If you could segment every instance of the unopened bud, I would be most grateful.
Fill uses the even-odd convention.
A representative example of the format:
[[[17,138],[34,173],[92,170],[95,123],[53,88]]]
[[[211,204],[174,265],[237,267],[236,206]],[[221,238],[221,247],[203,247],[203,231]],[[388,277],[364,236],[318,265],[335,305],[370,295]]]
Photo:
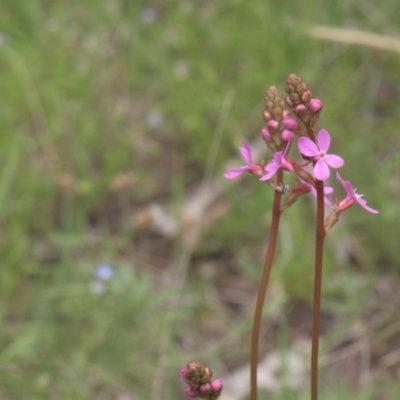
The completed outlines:
[[[311,92],[308,90],[307,90],[302,94],[301,99],[304,104],[309,104],[311,99]]]
[[[200,395],[201,394],[199,390],[195,389],[190,386],[186,387],[186,392],[190,397],[194,398]]]
[[[218,379],[214,380],[211,384],[211,387],[214,392],[216,392],[221,391],[223,386],[221,381]]]
[[[288,142],[292,140],[293,138],[293,134],[290,130],[286,129],[284,130],[283,131],[281,137],[284,142]]]
[[[197,397],[202,398],[208,400],[217,400],[221,393],[222,388],[222,384],[220,380],[210,381],[213,374],[210,368],[209,368],[202,363],[198,361],[192,361],[187,364],[185,368],[180,371],[180,374],[188,385],[186,388],[186,392],[189,396],[193,398]]]
[[[274,86],[270,86],[267,91],[265,98],[265,111],[269,113],[268,117],[267,119],[265,114],[264,118],[267,122],[272,119],[276,120],[278,123],[282,121],[283,117],[283,113],[286,106],[281,94],[278,88]]]
[[[211,390],[211,385],[210,383],[206,383],[202,385],[199,388],[200,392],[205,393],[209,393]]]
[[[283,124],[287,129],[292,130],[296,130],[299,128],[299,124],[297,119],[289,116],[289,117],[284,118],[283,123]]]
[[[293,93],[289,95],[290,101],[291,99],[292,104],[296,105],[300,103],[300,97],[297,93]]]
[[[305,105],[301,104],[298,104],[295,108],[295,112],[300,118],[303,122],[307,123],[309,120],[309,114],[307,109]]]
[[[275,131],[279,130],[279,122],[273,119],[272,119],[268,122],[268,126],[269,130]]]
[[[285,101],[288,107],[293,108],[294,105],[289,96],[288,95],[285,99]]]
[[[271,135],[267,127],[263,127],[265,128],[262,128],[261,133],[262,138],[267,141],[271,140]]]
[[[263,113],[263,117],[266,122],[268,122],[272,118],[270,113],[268,111],[264,110]]]
[[[310,109],[314,114],[318,113],[322,110],[323,106],[323,104],[321,100],[319,99],[311,99],[310,104]]]

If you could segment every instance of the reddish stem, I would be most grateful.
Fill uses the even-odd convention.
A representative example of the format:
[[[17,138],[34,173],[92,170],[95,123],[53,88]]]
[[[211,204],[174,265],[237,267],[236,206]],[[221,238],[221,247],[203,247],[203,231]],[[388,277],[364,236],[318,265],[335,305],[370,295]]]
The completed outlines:
[[[258,350],[262,312],[265,299],[266,291],[270,275],[271,269],[276,247],[278,232],[280,217],[281,213],[280,209],[282,193],[279,191],[274,191],[274,197],[272,218],[270,236],[264,266],[262,277],[260,284],[255,311],[252,334],[251,349],[250,374],[251,391],[250,400],[257,400],[257,376],[258,354]],[[282,185],[283,177],[283,170],[279,169],[277,172],[277,186]]]
[[[323,256],[323,248],[325,235],[324,220],[324,181],[316,180],[317,202],[317,211],[316,234],[315,272],[314,285],[313,316],[312,343],[311,366],[311,400],[318,400],[318,363],[319,341],[320,321],[321,299],[322,274]]]

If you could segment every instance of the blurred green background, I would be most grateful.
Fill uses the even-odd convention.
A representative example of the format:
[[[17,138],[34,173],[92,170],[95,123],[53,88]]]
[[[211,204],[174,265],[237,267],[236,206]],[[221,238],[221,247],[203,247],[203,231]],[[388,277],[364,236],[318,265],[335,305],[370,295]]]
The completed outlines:
[[[374,216],[355,205],[327,237],[323,304],[324,332],[322,351],[328,358],[337,338],[350,336],[347,345],[361,343],[369,348],[368,379],[359,383],[359,351],[335,364],[337,369],[322,366],[321,390],[326,399],[399,399],[400,374],[399,277],[399,176],[400,54],[383,50],[318,40],[307,35],[307,29],[315,25],[356,29],[396,37],[400,29],[400,6],[396,0],[375,0],[278,2],[270,0],[173,1],[107,0],[68,1],[2,0],[0,10],[0,400],[53,399],[113,399],[124,400],[185,398],[183,385],[176,373],[187,361],[199,357],[211,364],[219,377],[248,362],[249,340],[254,302],[268,231],[272,193],[251,177],[228,187],[220,199],[219,219],[209,223],[194,247],[188,250],[183,232],[172,239],[143,228],[148,204],[167,206],[177,216],[187,195],[207,176],[221,177],[224,163],[236,155],[241,139],[254,140],[263,126],[261,114],[266,89],[272,84],[284,89],[287,74],[294,72],[305,78],[314,95],[325,103],[319,126],[329,129],[333,139],[332,149],[346,160],[341,176],[350,179],[380,215]],[[265,327],[263,351],[279,348],[286,352],[297,337],[309,334],[314,235],[312,202],[302,199],[284,214]],[[269,394],[269,399],[308,399],[308,382],[296,392],[284,389]],[[114,265],[114,275],[104,283],[94,276],[98,263]]]

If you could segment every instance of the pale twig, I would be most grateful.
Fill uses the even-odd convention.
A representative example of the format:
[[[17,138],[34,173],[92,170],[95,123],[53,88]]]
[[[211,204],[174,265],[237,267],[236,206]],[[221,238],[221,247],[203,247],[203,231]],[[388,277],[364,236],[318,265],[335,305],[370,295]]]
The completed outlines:
[[[353,29],[337,28],[322,26],[314,26],[308,30],[308,34],[314,38],[352,45],[358,45],[375,48],[375,49],[392,51],[400,53],[400,39],[394,37],[381,35],[368,32],[365,32]]]

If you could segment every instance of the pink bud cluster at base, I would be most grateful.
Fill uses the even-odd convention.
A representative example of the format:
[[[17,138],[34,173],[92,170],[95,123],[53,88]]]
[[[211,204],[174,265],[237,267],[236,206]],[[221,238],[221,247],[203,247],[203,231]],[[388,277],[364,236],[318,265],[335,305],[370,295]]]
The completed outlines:
[[[194,361],[187,364],[187,366],[180,371],[180,374],[188,386],[186,388],[186,392],[190,397],[194,398],[199,397],[208,400],[216,400],[220,395],[223,387],[222,382],[218,379],[211,381],[212,371],[202,363],[197,361]]]

